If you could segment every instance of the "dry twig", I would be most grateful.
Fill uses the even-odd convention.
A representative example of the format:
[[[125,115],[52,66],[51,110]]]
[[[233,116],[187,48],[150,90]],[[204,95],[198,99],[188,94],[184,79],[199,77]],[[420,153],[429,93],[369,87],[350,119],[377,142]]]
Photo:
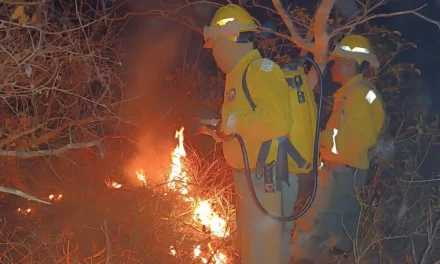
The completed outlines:
[[[50,205],[51,203],[47,201],[42,200],[31,195],[25,193],[19,190],[5,187],[1,186],[0,187],[0,192],[12,194],[25,198],[31,200],[41,203],[47,204]]]
[[[106,254],[106,264],[110,264],[111,252],[109,231],[108,228],[108,221],[106,220],[104,220],[104,232],[106,240],[106,249],[107,247]]]
[[[60,148],[51,150],[26,151],[0,150],[0,156],[7,156],[23,158],[29,158],[45,156],[52,155],[58,155],[67,152],[68,150],[79,149],[94,147],[98,147],[100,154],[100,158],[103,159],[104,157],[104,150],[100,142],[98,141],[93,141],[95,142],[77,143],[68,144]]]

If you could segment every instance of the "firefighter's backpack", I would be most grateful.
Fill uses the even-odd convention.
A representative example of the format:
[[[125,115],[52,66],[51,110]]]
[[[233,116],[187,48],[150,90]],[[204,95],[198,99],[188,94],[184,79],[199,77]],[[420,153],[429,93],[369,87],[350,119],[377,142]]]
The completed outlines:
[[[303,65],[303,62],[294,61],[286,64],[281,64],[280,67],[283,70],[286,81],[290,89],[289,93],[292,115],[293,124],[288,134],[284,137],[263,142],[257,161],[257,172],[262,171],[268,155],[271,144],[273,140],[278,140],[280,150],[286,154],[284,160],[278,160],[277,162],[287,164],[288,172],[293,174],[308,173],[313,169],[313,158],[314,142],[316,130],[317,108],[313,91],[308,85]],[[246,98],[254,111],[257,107],[251,97],[246,81],[247,70],[252,61],[251,61],[245,70],[242,79],[242,85]],[[265,58],[262,63],[274,63]],[[287,170],[280,174],[286,175]]]

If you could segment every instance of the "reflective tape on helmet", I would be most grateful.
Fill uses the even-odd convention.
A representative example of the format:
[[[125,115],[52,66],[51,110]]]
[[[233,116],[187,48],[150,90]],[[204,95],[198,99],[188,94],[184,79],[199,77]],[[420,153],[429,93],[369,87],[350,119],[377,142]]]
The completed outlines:
[[[346,51],[357,53],[361,53],[368,54],[371,52],[368,49],[359,47],[350,48],[349,46],[343,45],[345,46],[340,46],[340,48]]]
[[[223,19],[222,19],[216,22],[216,25],[219,26],[225,26],[227,23],[235,20],[235,18],[225,18]]]
[[[375,92],[376,91],[370,90],[367,94],[365,98],[371,105],[375,100],[377,97],[377,96]]]
[[[336,142],[336,138],[338,134],[338,129],[334,128],[333,131],[333,144],[331,152],[334,154],[339,154],[337,149]]]
[[[243,29],[250,30],[248,31],[256,30],[256,25],[247,25],[241,24],[236,20],[233,18],[227,18],[221,20],[217,22],[217,26],[212,27],[210,26],[205,26],[203,30],[203,32],[204,40],[207,41],[209,39],[214,39],[220,36],[231,38],[233,40],[237,40],[235,39],[239,37],[241,31],[243,31]]]

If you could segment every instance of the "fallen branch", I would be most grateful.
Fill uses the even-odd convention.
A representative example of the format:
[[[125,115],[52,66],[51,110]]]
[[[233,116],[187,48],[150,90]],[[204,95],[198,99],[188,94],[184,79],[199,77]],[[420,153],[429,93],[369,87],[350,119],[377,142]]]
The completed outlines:
[[[1,150],[0,151],[0,156],[6,156],[22,158],[28,158],[53,155],[58,155],[67,152],[68,150],[79,149],[94,147],[94,146],[98,147],[100,154],[100,158],[103,159],[104,157],[104,150],[100,142],[98,141],[92,141],[94,142],[78,143],[72,144],[68,144],[60,148],[51,150],[26,151]]]
[[[42,203],[46,204],[51,205],[51,203],[47,201],[45,201],[30,195],[23,192],[19,190],[5,187],[1,186],[0,187],[0,192],[7,193],[22,197],[31,200]]]

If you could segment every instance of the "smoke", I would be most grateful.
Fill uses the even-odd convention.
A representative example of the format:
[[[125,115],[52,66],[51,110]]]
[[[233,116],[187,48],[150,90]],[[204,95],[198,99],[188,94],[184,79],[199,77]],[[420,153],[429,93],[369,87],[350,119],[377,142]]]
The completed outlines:
[[[161,23],[157,24],[157,18],[153,18],[143,27],[139,26],[140,30],[133,32],[131,36],[124,38],[128,55],[125,64],[125,73],[126,85],[124,91],[124,97],[127,101],[124,105],[124,109],[130,113],[138,116],[137,125],[143,125],[153,118],[157,118],[157,114],[163,112],[163,106],[167,103],[163,101],[165,89],[167,84],[165,78],[166,74],[174,64],[179,55],[179,42],[182,36],[178,29],[174,28],[170,25],[166,26]]]
[[[125,87],[123,93],[124,100],[123,107],[124,114],[131,122],[121,124],[120,133],[135,140],[138,146],[137,155],[126,166],[124,170],[127,177],[132,183],[139,184],[136,175],[136,170],[144,169],[147,181],[163,182],[164,176],[168,173],[171,161],[171,153],[177,142],[174,138],[175,128],[171,121],[166,121],[163,117],[170,107],[164,99],[170,96],[165,94],[167,84],[165,79],[166,73],[172,69],[179,58],[180,44],[183,30],[172,23],[160,18],[148,16],[140,16],[133,18],[127,26],[122,40],[124,52],[128,55],[123,62]],[[142,12],[153,7],[151,1],[135,1],[130,3],[131,12]]]
[[[374,149],[374,152],[375,156],[379,158],[383,162],[392,160],[395,154],[396,150],[396,148],[394,144],[394,139],[388,134],[384,136],[380,138],[379,138]]]
[[[153,184],[153,185],[162,183],[167,181],[169,177],[171,166],[171,154],[177,143],[178,142],[172,142],[173,137],[170,136],[169,138],[158,141],[158,135],[153,133],[150,131],[145,131],[137,140],[139,147],[138,154],[133,158],[130,161],[124,168],[124,174],[131,184],[136,186],[143,183],[137,178],[136,172],[142,172],[146,177],[147,185]]]

